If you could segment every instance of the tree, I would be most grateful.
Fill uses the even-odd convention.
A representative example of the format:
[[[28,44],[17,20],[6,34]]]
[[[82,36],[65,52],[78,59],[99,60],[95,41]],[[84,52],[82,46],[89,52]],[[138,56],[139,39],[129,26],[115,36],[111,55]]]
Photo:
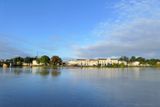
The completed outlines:
[[[42,56],[39,60],[41,64],[42,62],[45,66],[46,65],[50,62],[50,58],[47,56],[46,55]]]
[[[62,63],[62,59],[58,56],[53,56],[51,59],[51,63],[54,65],[61,65]]]
[[[134,56],[132,56],[130,60],[132,62],[136,61],[136,57]]]
[[[22,64],[24,61],[25,60],[21,57],[16,57],[10,60],[13,60],[13,63],[16,65],[22,65]]]
[[[36,61],[39,65],[41,63],[40,60],[40,58],[36,58]]]
[[[10,63],[13,63],[13,59],[8,59],[4,62]]]
[[[0,68],[2,65],[2,61],[0,61]]]
[[[123,61],[129,62],[129,58],[125,56],[123,56],[118,60]]]
[[[139,57],[135,60],[138,61],[142,64],[145,64],[146,63],[146,59],[142,57]]]
[[[146,64],[147,62],[148,64],[153,66],[158,65],[156,64],[160,61],[157,59],[150,59],[146,60]]]
[[[25,57],[27,58],[24,58],[24,62],[27,63],[32,63],[33,59],[34,58],[29,57]]]

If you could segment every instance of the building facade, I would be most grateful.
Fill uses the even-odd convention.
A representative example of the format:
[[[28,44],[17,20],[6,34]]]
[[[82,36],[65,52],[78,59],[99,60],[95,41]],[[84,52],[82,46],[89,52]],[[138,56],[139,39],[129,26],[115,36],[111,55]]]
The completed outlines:
[[[37,60],[33,60],[32,62],[32,66],[37,66],[44,65],[42,63],[38,63]]]
[[[122,64],[127,65],[127,62],[123,61],[119,61],[118,59],[75,59],[77,60],[72,60],[67,62],[67,65],[72,66],[104,66],[116,64]]]
[[[132,62],[127,65],[129,66],[140,66],[140,62],[136,61],[134,62]]]

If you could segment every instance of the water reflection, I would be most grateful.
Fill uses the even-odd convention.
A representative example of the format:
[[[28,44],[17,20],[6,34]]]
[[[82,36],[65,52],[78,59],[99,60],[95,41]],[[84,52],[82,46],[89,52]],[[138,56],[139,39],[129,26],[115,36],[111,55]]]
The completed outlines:
[[[50,74],[49,73],[48,69],[42,69],[38,72],[36,72],[42,76],[46,76]]]
[[[159,103],[160,95],[160,90],[159,92],[160,87],[159,82],[160,84],[160,70],[155,68],[126,68],[124,69],[112,68],[99,69],[95,68],[71,68],[55,69],[35,67],[31,68],[24,67],[26,68],[8,68],[6,69],[0,68],[0,107],[23,107],[24,105],[28,107],[55,107],[53,106],[62,107],[136,107],[160,107],[160,101]],[[23,100],[27,97],[27,101]]]
[[[61,73],[59,69],[53,69],[51,73],[53,77],[59,76]]]
[[[49,76],[50,75],[54,77],[59,76],[61,73],[60,69],[54,69],[40,68],[32,68],[32,73],[35,74],[40,74],[42,76]]]
[[[93,79],[91,78],[98,78],[103,79],[101,78],[116,79],[121,78],[126,79],[130,78],[132,79],[136,79],[140,78],[141,71],[145,71],[144,70],[143,68],[138,68],[134,67],[136,68],[98,68],[100,69],[92,68],[85,68],[77,69],[79,68],[74,69],[74,68],[69,70],[73,72],[71,72],[69,73],[78,79],[77,77],[79,77],[79,79],[84,78]],[[96,74],[96,77],[95,76]]]
[[[52,76],[53,77],[60,76],[61,72],[61,70],[59,69],[52,69],[48,68],[36,67],[24,67],[22,68],[0,68],[0,74],[12,74],[16,75],[29,74],[35,75],[46,76]]]
[[[14,69],[13,70],[14,74],[16,75],[20,75],[22,72],[23,71],[17,68],[16,68]],[[11,68],[11,70],[12,70],[12,69]]]
[[[98,68],[100,69],[94,68],[71,68],[55,69],[39,67],[24,67],[22,68],[0,68],[0,74],[4,74],[4,75],[8,74],[21,75],[26,74],[39,76],[43,76],[47,77],[49,76],[53,77],[57,77],[61,75],[62,75],[62,71],[70,71],[68,72],[63,72],[63,75],[70,74],[68,75],[73,75],[76,79],[80,79],[84,78],[91,79],[97,78],[95,79],[106,79],[104,78],[113,79],[120,79],[118,78],[125,79],[125,80],[132,79],[137,80],[141,78],[142,76],[148,78],[147,72],[144,73],[144,71],[149,71],[154,69],[155,71],[159,71],[159,68],[126,68]],[[153,78],[156,76],[152,77]]]

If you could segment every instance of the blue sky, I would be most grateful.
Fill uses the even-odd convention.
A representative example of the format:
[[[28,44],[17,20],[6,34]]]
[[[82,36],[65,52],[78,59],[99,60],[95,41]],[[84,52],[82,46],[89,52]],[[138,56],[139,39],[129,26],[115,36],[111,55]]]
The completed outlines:
[[[87,58],[106,57],[127,55],[128,56],[137,55],[135,56],[155,57],[159,57],[158,53],[160,52],[159,46],[160,33],[158,28],[160,28],[160,15],[159,0],[0,0],[0,46],[0,58],[5,58],[19,56],[36,56],[38,51],[39,56],[45,54],[50,56],[54,55],[58,55],[64,58]],[[148,43],[143,43],[143,41],[150,42]],[[139,41],[143,39],[147,40]],[[151,43],[155,43],[154,45]]]

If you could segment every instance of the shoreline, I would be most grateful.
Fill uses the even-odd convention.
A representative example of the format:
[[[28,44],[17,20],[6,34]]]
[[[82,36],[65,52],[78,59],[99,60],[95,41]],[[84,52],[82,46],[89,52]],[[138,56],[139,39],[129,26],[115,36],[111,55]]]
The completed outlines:
[[[65,68],[99,68],[97,69],[106,68],[160,68],[160,66],[132,66],[118,67],[109,67],[103,66],[105,67],[90,66],[53,66],[55,67],[49,66],[16,66],[8,67],[4,67],[0,66],[0,68],[47,68],[52,69]]]

